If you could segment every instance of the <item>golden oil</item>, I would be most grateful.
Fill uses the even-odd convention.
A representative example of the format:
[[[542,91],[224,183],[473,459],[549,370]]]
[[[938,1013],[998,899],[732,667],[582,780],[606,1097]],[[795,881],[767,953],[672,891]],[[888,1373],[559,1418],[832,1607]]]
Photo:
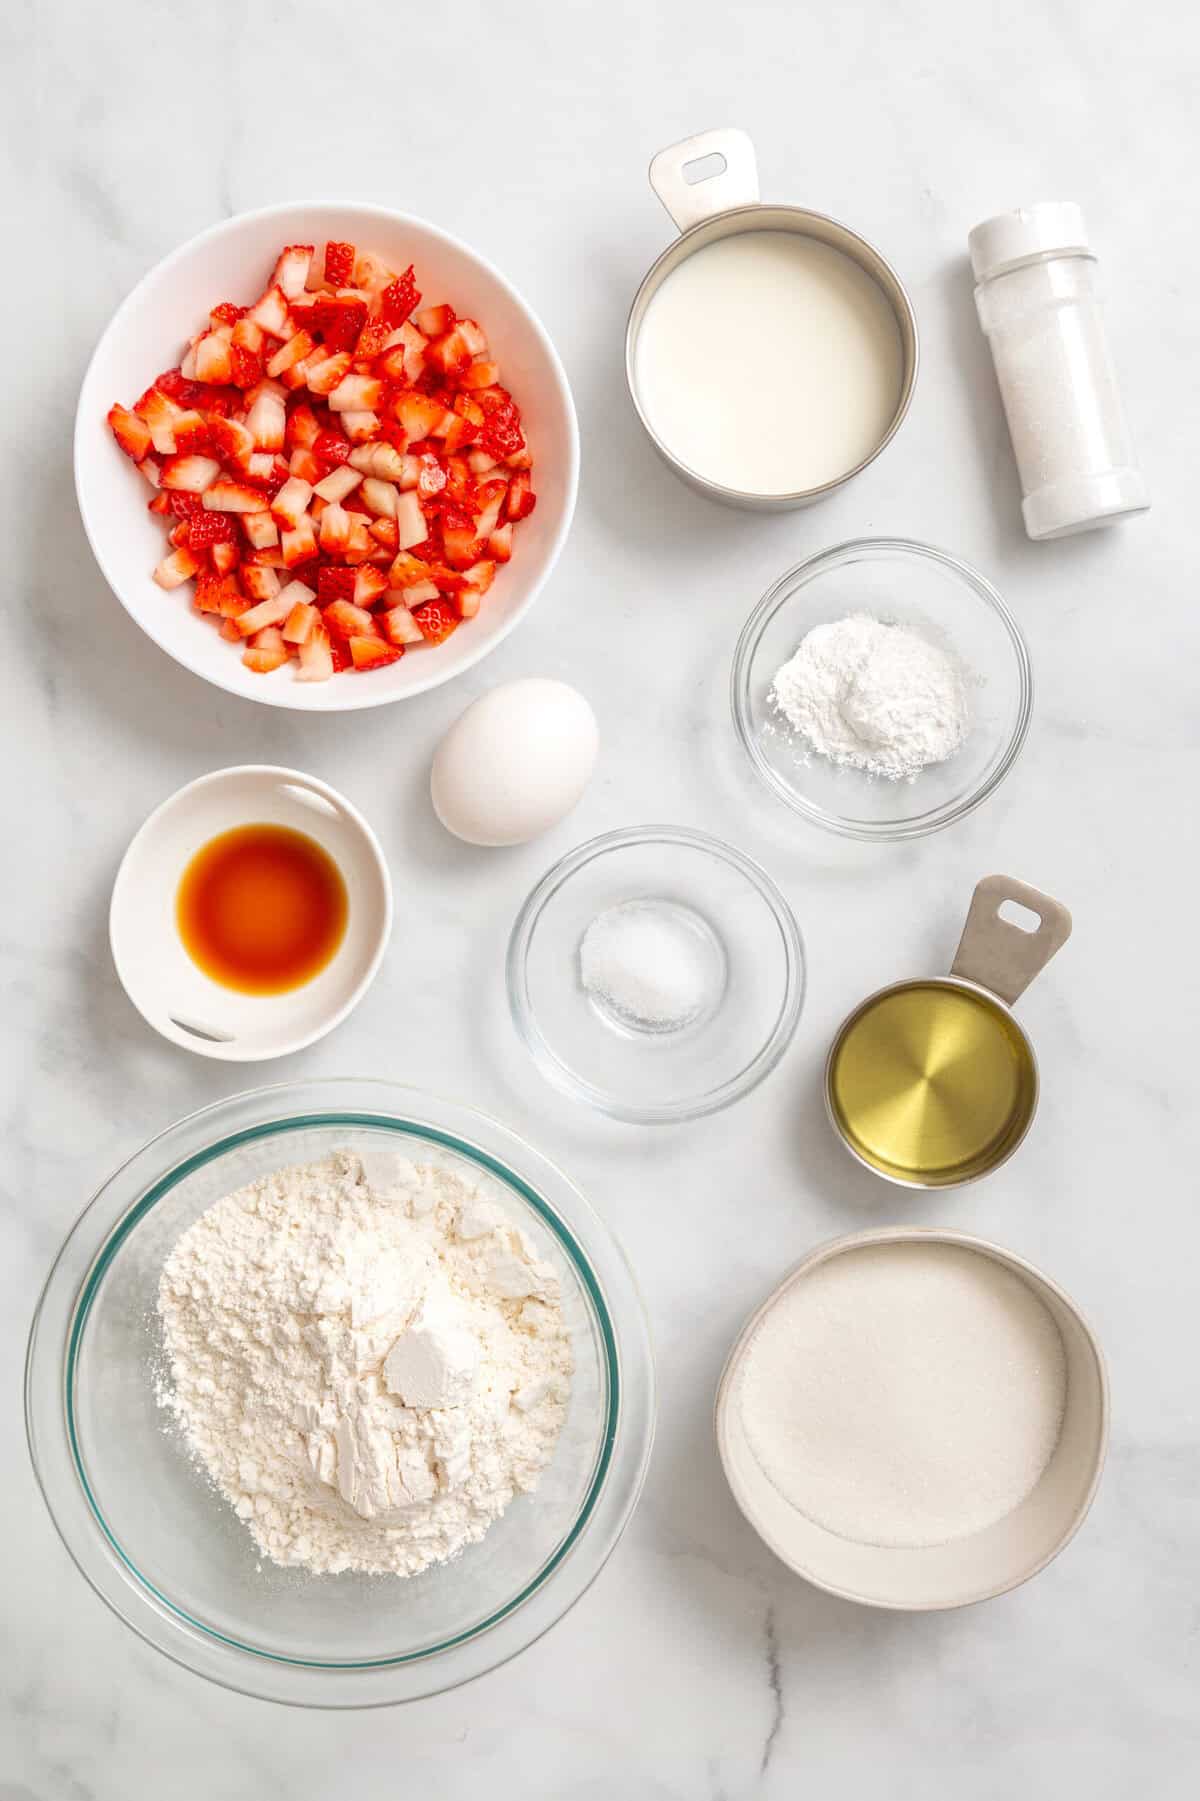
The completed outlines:
[[[834,1121],[852,1149],[870,1166],[899,1181],[933,1188],[967,1181],[1000,1164],[1025,1134],[1037,1102],[1037,1077],[1032,1053],[1022,1031],[1002,1004],[976,989],[952,982],[927,980],[896,985],[864,1003],[843,1025],[830,1055],[826,1089]]]

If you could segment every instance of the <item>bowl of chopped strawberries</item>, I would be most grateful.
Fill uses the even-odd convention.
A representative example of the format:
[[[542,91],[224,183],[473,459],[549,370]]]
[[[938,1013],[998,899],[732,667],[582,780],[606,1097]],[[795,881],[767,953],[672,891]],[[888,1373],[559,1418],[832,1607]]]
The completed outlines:
[[[335,711],[385,704],[439,685],[483,658],[526,613],[557,560],[571,521],[577,488],[578,434],[568,381],[546,332],[524,300],[485,259],[428,223],[369,205],[294,205],[245,214],[211,228],[156,265],[122,305],[101,338],[82,384],[75,434],[75,482],[84,526],[104,577],[137,624],[179,663],[219,687],[274,706]]]

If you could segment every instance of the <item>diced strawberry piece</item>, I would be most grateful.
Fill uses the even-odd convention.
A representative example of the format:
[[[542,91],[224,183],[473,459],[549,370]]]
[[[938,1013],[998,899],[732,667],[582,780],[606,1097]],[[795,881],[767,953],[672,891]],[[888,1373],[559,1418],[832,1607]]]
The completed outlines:
[[[211,432],[207,421],[199,411],[190,410],[180,414],[172,423],[177,454],[195,454],[212,448]]]
[[[210,312],[210,321],[214,329],[222,324],[234,325],[245,315],[246,309],[229,302],[222,302]]]
[[[251,637],[267,627],[279,625],[286,619],[294,603],[288,596],[288,588],[282,588],[274,595],[253,605],[238,617],[238,624],[241,637]]]
[[[204,505],[211,510],[241,513],[253,513],[262,511],[264,506],[264,496],[258,488],[228,480],[216,480],[204,493]]]
[[[367,322],[368,310],[366,300],[351,294],[337,294],[320,297],[313,310],[313,323],[329,352],[347,352],[355,347]]]
[[[240,635],[237,630],[236,618],[226,618],[221,620],[219,628],[219,635],[227,641],[240,642]]]
[[[248,540],[255,549],[262,550],[278,545],[279,539],[278,526],[267,509],[260,511],[244,513],[240,516],[243,529]]]
[[[518,411],[511,399],[505,399],[497,405],[485,407],[486,421],[481,438],[482,447],[501,460],[522,448],[524,441],[520,428]]]
[[[350,543],[352,531],[352,516],[337,502],[326,505],[320,519],[320,543],[322,552],[328,556],[343,555]]]
[[[249,317],[267,333],[276,338],[284,338],[287,334],[288,310],[287,299],[282,290],[277,284],[272,284],[257,303],[250,311]]]
[[[430,452],[420,456],[418,468],[417,490],[421,500],[433,500],[447,487],[448,475],[446,465]]]
[[[400,590],[403,603],[409,611],[424,602],[439,598],[439,587],[431,580],[425,580]]]
[[[486,451],[480,448],[471,450],[467,458],[468,466],[472,474],[478,476],[498,467],[498,459]]]
[[[469,585],[466,585],[457,591],[453,598],[456,609],[461,619],[467,620],[476,616],[480,610],[481,600],[480,591]]]
[[[466,585],[481,595],[487,592],[494,580],[496,569],[495,562],[488,559],[481,559],[464,571]]]
[[[385,517],[381,516],[373,520],[369,529],[372,536],[390,555],[394,555],[398,548],[398,531],[394,517]]]
[[[425,367],[425,352],[428,340],[409,322],[407,321],[390,334],[378,364],[379,371],[394,381],[412,385],[422,374]]]
[[[344,560],[349,564],[356,565],[373,555],[378,548],[364,519],[357,515],[352,515],[351,537],[344,553]]]
[[[308,371],[307,386],[311,392],[322,396],[331,394],[350,372],[352,360],[349,351],[342,351],[325,358]]]
[[[163,463],[160,475],[161,486],[167,489],[180,489],[190,492],[201,493],[210,488],[221,474],[220,463],[210,457],[194,455],[190,456],[170,456]]]
[[[152,444],[151,432],[146,422],[135,413],[115,403],[108,412],[107,421],[120,447],[136,463],[148,454]]]
[[[404,472],[404,455],[387,442],[378,441],[350,449],[348,458],[350,466],[361,473],[382,480],[396,480]]]
[[[326,606],[323,611],[323,619],[327,627],[342,637],[349,638],[356,635],[371,635],[375,629],[372,615],[366,610],[347,601],[339,599]]]
[[[230,359],[231,363],[230,380],[233,386],[243,390],[253,386],[262,379],[263,368],[260,356],[240,346],[230,345]]]
[[[300,681],[323,681],[329,679],[335,671],[329,635],[322,624],[316,624],[299,648],[299,668],[296,679]]]
[[[281,583],[275,570],[253,564],[247,564],[242,567],[240,580],[243,588],[252,601],[270,600],[281,591]]]
[[[283,449],[286,423],[286,411],[283,399],[263,384],[256,391],[245,422],[258,448],[275,452]]]
[[[362,473],[344,464],[333,469],[319,481],[314,484],[314,494],[326,503],[339,503],[358,487],[363,480]]]
[[[132,411],[149,427],[153,448],[161,455],[173,455],[176,447],[172,428],[174,419],[183,409],[153,385],[135,403]]]
[[[272,283],[277,286],[288,300],[303,294],[314,251],[313,245],[295,245],[286,247],[282,252],[275,266],[272,277]]]
[[[290,407],[285,434],[285,441],[289,449],[300,447],[313,448],[317,440],[322,434],[322,427],[313,408],[303,401]]]
[[[240,468],[254,451],[255,443],[253,436],[243,423],[228,419],[218,418],[209,420],[209,432],[211,449],[226,463]]]
[[[328,241],[325,247],[324,260],[324,280],[334,289],[351,285],[357,253],[354,244],[342,241]]]
[[[511,520],[520,520],[532,513],[536,504],[536,496],[531,490],[530,475],[525,471],[518,471],[513,477],[510,483],[505,504],[505,516]]]
[[[277,379],[294,364],[304,359],[315,347],[315,341],[306,330],[298,330],[292,338],[283,343],[267,363],[266,372],[269,377]]]
[[[424,541],[428,534],[428,527],[415,489],[400,494],[397,504],[396,517],[399,550],[404,550]]]
[[[375,411],[353,409],[340,412],[339,419],[344,431],[353,445],[370,441],[377,435],[379,427],[379,419]]]
[[[375,567],[366,566],[357,568],[353,603],[360,608],[369,608],[385,594],[388,588],[388,579]]]
[[[244,349],[256,357],[261,356],[264,343],[264,331],[243,309],[243,314],[233,326],[230,342],[233,349]]]
[[[394,646],[377,637],[352,636],[349,640],[349,648],[353,664],[356,669],[370,669],[398,661],[404,654],[403,645]]]
[[[513,522],[509,521],[491,532],[487,539],[487,553],[495,562],[507,562],[511,558],[512,548]]]
[[[412,609],[412,615],[427,643],[440,644],[455,630],[460,622],[457,615],[446,600],[438,599],[421,603]]]
[[[350,455],[350,447],[346,439],[339,433],[331,431],[322,431],[317,434],[310,447],[324,474],[329,472],[346,462]]]
[[[472,360],[472,353],[468,346],[460,323],[431,341],[426,352],[426,359],[430,366],[449,377],[456,376],[468,367]]]
[[[228,574],[238,567],[240,560],[238,549],[235,543],[228,541],[218,541],[211,546],[210,553],[214,569],[221,574]]]
[[[317,574],[317,595],[319,603],[323,608],[338,600],[347,601],[352,600],[357,578],[356,570],[324,564]]]
[[[366,372],[372,362],[386,349],[393,328],[382,318],[368,319],[359,335],[354,348],[356,366]]]
[[[283,624],[282,635],[287,643],[299,645],[306,640],[314,626],[320,624],[320,615],[316,607],[311,603],[299,601],[292,608]]]
[[[172,511],[171,503],[175,496],[169,496],[164,490],[155,493],[151,500],[147,504],[147,510],[156,515],[166,515]]]
[[[168,532],[168,541],[175,548],[186,546],[189,539],[188,520],[178,520]]]
[[[291,476],[271,501],[270,510],[276,521],[290,529],[295,528],[306,511],[314,489],[308,482]]]
[[[509,454],[504,460],[507,467],[513,470],[529,470],[532,466],[532,458],[527,446],[523,444],[519,450]]]
[[[289,660],[291,653],[277,627],[270,627],[258,633],[254,641],[243,653],[243,663],[252,670],[259,673],[270,673]]]
[[[168,495],[163,496],[166,506],[175,517],[189,519],[203,513],[203,503],[199,494],[182,490],[174,490]]]
[[[158,564],[154,572],[154,581],[165,589],[173,589],[197,574],[200,565],[190,548],[183,546],[175,550]]]
[[[195,604],[198,610],[219,615],[226,618],[234,618],[245,612],[250,604],[241,592],[238,576],[233,573],[221,574],[201,569],[196,579]]]
[[[160,485],[160,470],[161,466],[157,458],[153,453],[149,453],[136,465],[138,472],[152,487],[157,489]]]
[[[203,335],[195,346],[196,364],[196,380],[205,384],[218,385],[230,382],[233,370],[231,345],[221,336],[213,331]]]
[[[482,547],[473,528],[446,527],[443,531],[442,538],[445,560],[453,569],[465,570],[478,559]]]
[[[388,642],[394,645],[405,645],[423,642],[423,635],[408,606],[401,604],[392,607],[376,617]]]
[[[414,392],[403,392],[394,403],[393,413],[412,443],[424,439],[436,431],[444,415],[444,408],[430,397]]]
[[[309,515],[305,514],[299,518],[295,527],[281,531],[281,545],[285,566],[291,569],[315,556],[317,551],[317,542],[314,524]]]
[[[382,290],[393,278],[393,270],[378,257],[369,252],[360,252],[355,261],[353,285],[373,295]]]
[[[373,515],[395,518],[398,499],[398,490],[392,483],[368,476],[363,482],[360,491],[362,500],[369,512]]]
[[[459,378],[459,385],[461,389],[469,391],[492,386],[497,382],[499,375],[499,365],[490,361],[477,361],[463,371]]]
[[[329,394],[329,405],[332,411],[338,412],[374,410],[379,404],[382,394],[382,383],[377,378],[351,373],[346,375]]]
[[[253,549],[243,564],[247,562],[257,566],[281,569],[285,567],[282,550],[277,542],[274,544]],[[274,527],[274,521],[270,522]]]
[[[455,321],[455,315],[451,306],[443,304],[426,308],[417,314],[415,321],[417,328],[428,338],[443,334],[449,330]]]
[[[407,270],[384,287],[379,298],[380,314],[388,324],[394,327],[407,320],[419,304],[421,297],[415,283],[413,267],[411,263]]]
[[[154,387],[177,404],[181,408],[190,408],[196,405],[203,391],[194,380],[186,378],[179,367],[164,372],[155,378]]]
[[[189,520],[189,546],[195,551],[234,541],[235,536],[234,521],[223,512],[205,510],[202,503],[199,512]]]

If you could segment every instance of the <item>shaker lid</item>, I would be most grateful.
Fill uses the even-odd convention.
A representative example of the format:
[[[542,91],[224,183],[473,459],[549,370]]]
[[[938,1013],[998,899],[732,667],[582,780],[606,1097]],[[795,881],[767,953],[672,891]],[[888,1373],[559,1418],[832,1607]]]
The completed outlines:
[[[995,216],[979,224],[969,233],[968,248],[976,281],[981,282],[1046,253],[1091,254],[1082,209],[1074,202],[1042,202]]]

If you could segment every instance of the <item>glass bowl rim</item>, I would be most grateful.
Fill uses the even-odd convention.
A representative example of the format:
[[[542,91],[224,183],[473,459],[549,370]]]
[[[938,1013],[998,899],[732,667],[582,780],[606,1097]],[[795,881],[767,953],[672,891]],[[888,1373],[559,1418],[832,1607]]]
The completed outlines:
[[[1009,773],[1025,741],[1032,715],[1033,681],[1030,653],[1013,613],[990,581],[963,559],[939,547],[915,539],[881,536],[846,540],[789,567],[756,603],[738,635],[731,668],[730,699],[736,735],[760,780],[789,808],[825,830],[864,842],[901,842],[930,834],[966,816],[991,795]],[[807,800],[779,776],[762,753],[750,717],[750,672],[764,632],[780,608],[814,578],[853,559],[862,552],[935,563],[953,575],[996,615],[1004,629],[1017,663],[1019,696],[1016,721],[999,762],[989,775],[959,800],[900,821],[868,822],[830,813]]]
[[[719,1111],[752,1090],[772,1071],[788,1048],[800,1017],[806,990],[807,968],[804,940],[792,908],[776,882],[754,858],[707,833],[682,826],[646,825],[616,830],[593,837],[563,856],[539,879],[522,904],[511,930],[506,959],[506,980],[511,1015],[518,1034],[543,1076],[561,1092],[611,1117],[635,1124],[668,1124],[691,1120]],[[653,843],[681,845],[711,855],[744,877],[765,903],[781,936],[786,966],[785,988],[774,1024],[755,1056],[730,1078],[691,1100],[647,1106],[629,1104],[577,1075],[551,1046],[539,1026],[528,990],[528,956],[533,934],[547,904],[567,881],[594,860],[615,850]]]
[[[25,1369],[26,1434],[33,1472],[56,1530],[77,1569],[100,1598],[141,1638],[184,1667],[239,1692],[300,1705],[374,1707],[439,1692],[507,1661],[558,1621],[598,1575],[634,1510],[648,1465],[654,1425],[654,1376],[645,1309],[626,1258],[611,1231],[564,1172],[515,1131],[479,1110],[410,1085],[353,1077],[317,1077],[240,1092],[209,1104],[172,1123],[119,1165],[96,1190],[63,1239],[42,1287],[30,1326]],[[580,1508],[561,1542],[521,1590],[480,1622],[441,1644],[397,1656],[335,1661],[282,1655],[217,1632],[159,1592],[115,1538],[91,1492],[78,1451],[71,1390],[83,1330],[106,1269],[139,1222],[189,1174],[239,1145],[314,1126],[400,1130],[406,1137],[423,1136],[509,1184],[549,1231],[573,1269],[597,1327],[606,1394],[600,1443]],[[472,1661],[475,1666],[461,1675],[449,1669],[454,1656],[488,1644],[521,1616],[579,1550],[598,1512],[612,1513],[615,1474],[622,1489],[603,1544],[576,1573],[573,1587],[531,1634]],[[267,1107],[267,1116],[171,1159],[158,1175],[104,1215],[94,1211],[141,1159],[245,1102]],[[404,1694],[322,1697],[257,1686],[245,1672],[265,1668],[281,1679],[369,1678],[438,1670],[439,1677]],[[557,1203],[537,1187],[545,1171],[551,1172],[598,1237],[605,1276],[622,1280],[625,1330],[596,1263]],[[523,1175],[491,1147],[420,1116],[421,1107],[448,1110],[539,1164],[538,1176]],[[51,1342],[41,1334],[51,1296],[69,1252],[83,1248],[85,1267],[65,1298],[66,1330]],[[311,1091],[369,1092],[407,1102],[411,1111],[389,1113],[366,1103],[291,1109],[287,1099]],[[56,1428],[65,1442],[77,1491],[66,1496],[51,1492],[45,1444]],[[235,1656],[239,1673],[219,1673],[190,1659],[183,1647],[198,1641],[219,1657]],[[133,1595],[146,1611],[120,1605],[99,1578],[95,1557],[123,1579],[122,1598]],[[44,1405],[34,1389],[50,1373],[59,1417],[43,1417]],[[186,1636],[166,1642],[156,1622]],[[99,1231],[84,1245],[88,1223],[99,1219]]]

